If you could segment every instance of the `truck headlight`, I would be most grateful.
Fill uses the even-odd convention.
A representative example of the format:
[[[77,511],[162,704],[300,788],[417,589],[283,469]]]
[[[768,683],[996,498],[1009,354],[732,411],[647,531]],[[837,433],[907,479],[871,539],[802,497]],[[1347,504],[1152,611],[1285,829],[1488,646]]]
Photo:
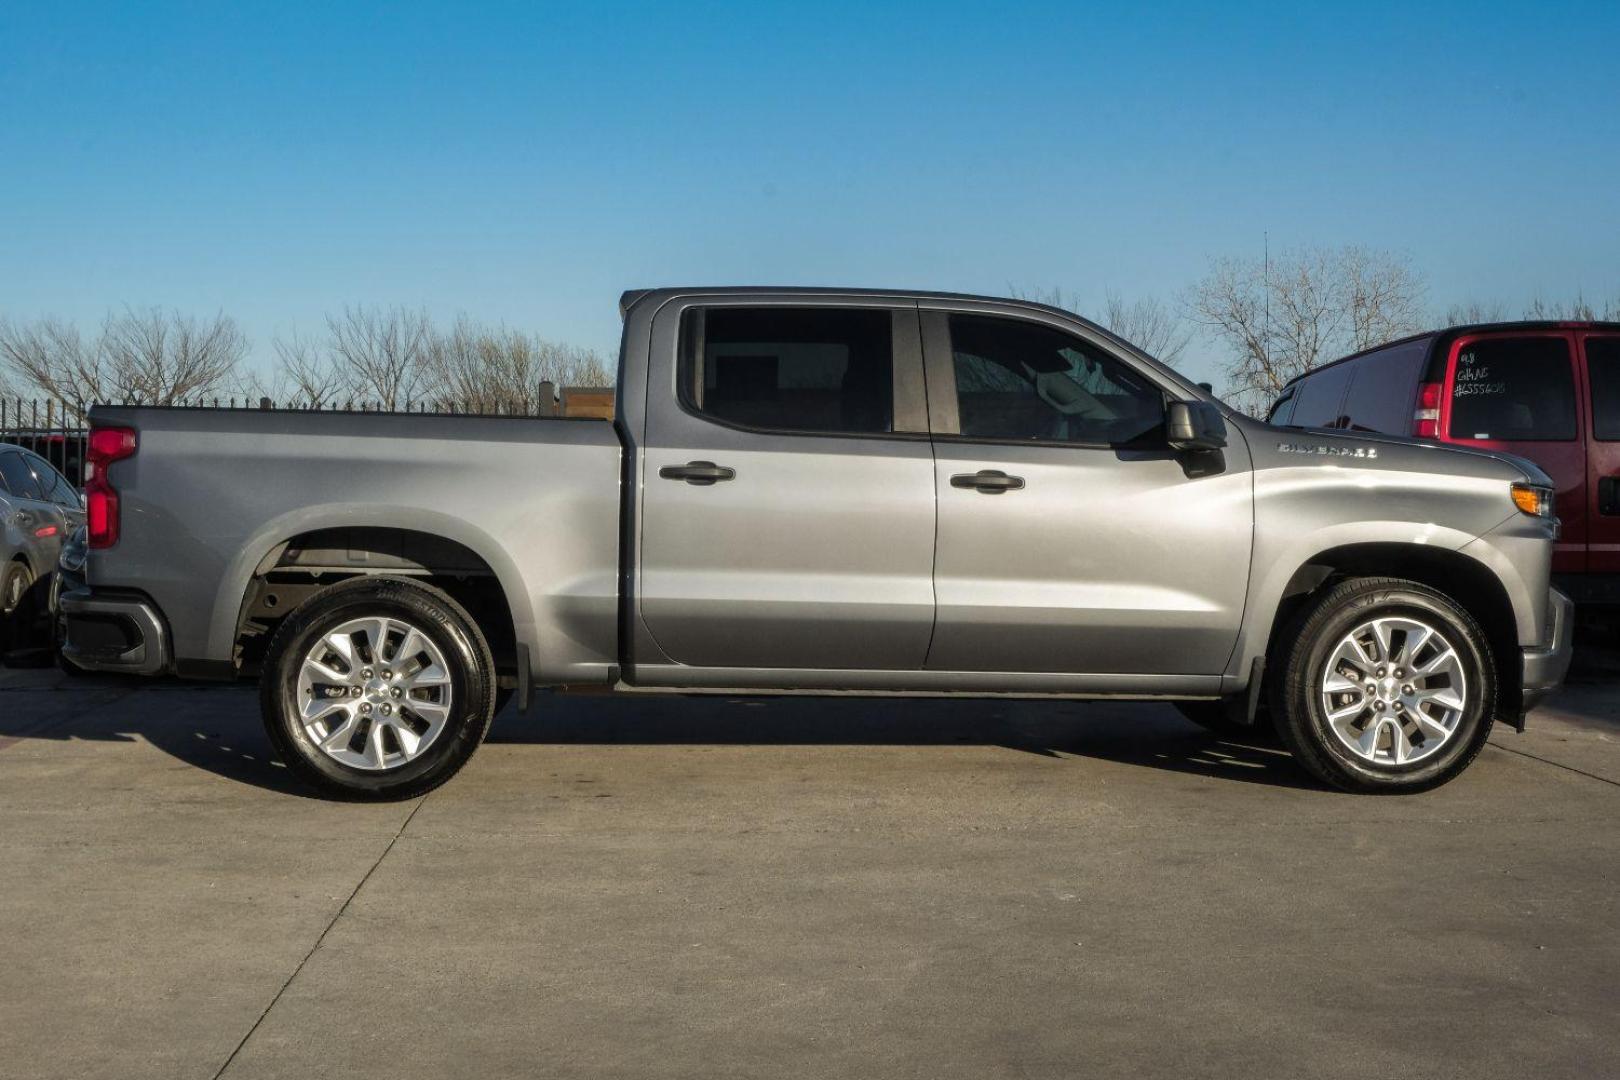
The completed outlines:
[[[1523,483],[1516,483],[1511,486],[1511,497],[1513,502],[1521,512],[1534,516],[1551,519],[1554,513],[1554,491],[1548,487]]]

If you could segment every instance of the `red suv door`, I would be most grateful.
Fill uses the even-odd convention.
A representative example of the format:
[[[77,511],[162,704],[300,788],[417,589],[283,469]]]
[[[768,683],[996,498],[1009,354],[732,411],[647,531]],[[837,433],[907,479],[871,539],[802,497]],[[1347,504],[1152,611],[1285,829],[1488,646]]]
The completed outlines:
[[[1580,415],[1574,358],[1575,334],[1564,329],[1465,334],[1450,345],[1439,425],[1445,442],[1505,450],[1532,460],[1551,476],[1557,490],[1557,512],[1562,521],[1561,537],[1554,554],[1553,570],[1560,573],[1581,573],[1587,569],[1588,515],[1588,486],[1586,442]]]
[[[1594,573],[1620,573],[1620,332],[1610,330],[1577,333],[1589,390],[1591,438],[1588,450],[1588,571]]]

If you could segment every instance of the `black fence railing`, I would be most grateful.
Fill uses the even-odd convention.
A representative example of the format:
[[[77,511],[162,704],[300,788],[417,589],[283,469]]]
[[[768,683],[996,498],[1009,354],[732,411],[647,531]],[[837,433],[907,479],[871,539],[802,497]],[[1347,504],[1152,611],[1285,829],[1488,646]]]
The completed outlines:
[[[408,400],[392,405],[365,399],[335,399],[314,403],[305,400],[275,401],[267,397],[202,397],[173,401],[171,405],[196,408],[385,413],[423,415],[612,418],[614,389],[599,387],[558,387],[542,381],[533,397],[526,400],[429,398]],[[62,400],[0,397],[0,444],[20,445],[45,459],[74,485],[82,487],[87,427],[82,412]],[[120,404],[137,405],[144,403],[132,400]]]

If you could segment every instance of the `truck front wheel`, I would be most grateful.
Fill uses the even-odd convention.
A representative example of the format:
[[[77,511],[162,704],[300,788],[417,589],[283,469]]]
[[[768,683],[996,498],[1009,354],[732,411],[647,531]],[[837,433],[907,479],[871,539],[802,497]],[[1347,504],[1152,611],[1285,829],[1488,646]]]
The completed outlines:
[[[1273,686],[1273,709],[1279,734],[1296,759],[1318,778],[1344,790],[1371,793],[1404,793],[1431,789],[1459,774],[1480,752],[1490,732],[1496,701],[1495,671],[1486,634],[1470,614],[1440,592],[1415,582],[1391,578],[1352,578],[1325,591],[1279,636],[1273,663],[1280,676]]]
[[[450,778],[466,763],[488,730],[495,709],[495,667],[487,641],[465,609],[440,590],[401,579],[358,577],[312,595],[282,622],[268,647],[261,684],[261,706],[270,740],[289,769],[325,794],[342,798],[401,799],[423,794]]]

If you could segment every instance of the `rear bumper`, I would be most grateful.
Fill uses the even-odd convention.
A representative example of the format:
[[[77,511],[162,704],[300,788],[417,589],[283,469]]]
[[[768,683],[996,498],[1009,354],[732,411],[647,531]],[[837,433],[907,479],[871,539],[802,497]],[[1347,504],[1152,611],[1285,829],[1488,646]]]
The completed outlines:
[[[84,587],[70,586],[57,593],[55,605],[63,624],[62,654],[75,665],[85,670],[143,675],[155,675],[168,671],[172,664],[168,635],[162,616],[151,602],[140,596],[125,594],[101,594]]]
[[[1523,708],[1526,712],[1562,683],[1569,667],[1573,653],[1573,635],[1574,607],[1572,600],[1557,589],[1551,589],[1549,601],[1550,643],[1546,648],[1526,648],[1522,650],[1522,679]]]

